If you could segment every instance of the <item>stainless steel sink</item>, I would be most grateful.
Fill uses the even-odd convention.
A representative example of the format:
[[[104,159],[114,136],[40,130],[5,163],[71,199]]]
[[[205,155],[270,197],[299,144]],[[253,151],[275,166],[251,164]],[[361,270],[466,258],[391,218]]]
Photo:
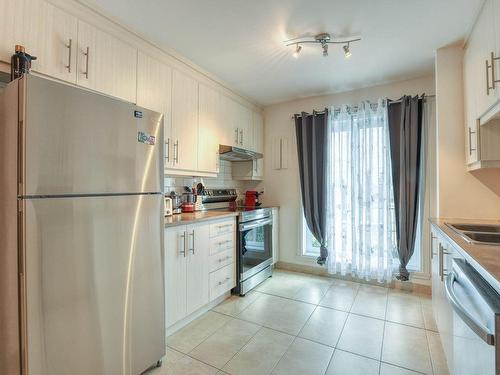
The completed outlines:
[[[456,224],[446,223],[447,226],[453,230],[462,237],[462,238],[470,243],[477,244],[491,245],[495,245],[500,246],[500,225],[467,224]]]
[[[448,225],[455,229],[460,231],[471,232],[493,233],[500,233],[500,225],[490,225],[470,224],[450,224]]]

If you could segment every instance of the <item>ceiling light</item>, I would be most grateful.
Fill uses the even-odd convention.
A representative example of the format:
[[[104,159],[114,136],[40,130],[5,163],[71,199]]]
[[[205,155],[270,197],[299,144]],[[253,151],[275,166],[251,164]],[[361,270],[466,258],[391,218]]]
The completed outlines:
[[[352,53],[350,51],[349,43],[343,46],[344,54],[345,58],[348,59],[352,56]]]
[[[296,44],[296,48],[293,54],[293,57],[298,58],[300,51],[301,53],[302,48],[303,47],[298,44]]]
[[[347,59],[351,57],[350,47],[350,43],[356,42],[361,40],[360,36],[341,37],[334,38],[327,33],[321,33],[314,36],[309,36],[296,38],[285,41],[286,46],[295,46],[295,50],[292,55],[297,58],[302,48],[302,45],[307,43],[314,44],[320,44],[322,49],[323,56],[328,56],[329,52],[329,44],[343,44],[343,49],[345,58]]]

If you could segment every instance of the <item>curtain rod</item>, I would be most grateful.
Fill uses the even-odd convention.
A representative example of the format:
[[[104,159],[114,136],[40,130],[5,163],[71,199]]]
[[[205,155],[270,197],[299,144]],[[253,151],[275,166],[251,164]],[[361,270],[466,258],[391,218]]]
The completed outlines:
[[[388,104],[401,103],[401,99],[397,100],[391,100]],[[427,98],[434,98],[437,96],[435,95],[425,95],[424,100]],[[315,111],[315,113],[319,114],[323,114],[326,112],[324,111]],[[292,114],[291,119],[295,119],[295,115],[293,115]],[[299,117],[303,117],[300,114],[296,116]],[[354,107],[357,108],[357,106]],[[375,104],[377,103],[372,103]]]

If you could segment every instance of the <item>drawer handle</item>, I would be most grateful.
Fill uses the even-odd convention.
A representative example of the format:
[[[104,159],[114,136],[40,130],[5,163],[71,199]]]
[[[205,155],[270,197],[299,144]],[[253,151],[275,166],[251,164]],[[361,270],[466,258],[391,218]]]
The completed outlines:
[[[232,243],[232,240],[228,240],[224,241],[218,242],[218,245],[221,246],[227,244]]]
[[[232,258],[231,256],[227,256],[224,258],[220,258],[218,259],[219,263],[222,263],[223,261],[228,260]]]
[[[219,281],[218,284],[219,286],[227,283],[231,278],[227,277],[224,281]]]

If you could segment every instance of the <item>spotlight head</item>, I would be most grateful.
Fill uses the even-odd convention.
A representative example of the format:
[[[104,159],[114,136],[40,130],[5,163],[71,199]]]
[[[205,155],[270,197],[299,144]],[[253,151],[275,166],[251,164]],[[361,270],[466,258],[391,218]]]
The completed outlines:
[[[301,46],[298,44],[297,44],[294,52],[293,55],[296,58],[298,58],[300,51],[301,53],[302,47],[303,46]]]
[[[352,52],[351,54],[349,44],[347,44],[343,46],[344,54],[345,58],[348,59],[352,56]]]

